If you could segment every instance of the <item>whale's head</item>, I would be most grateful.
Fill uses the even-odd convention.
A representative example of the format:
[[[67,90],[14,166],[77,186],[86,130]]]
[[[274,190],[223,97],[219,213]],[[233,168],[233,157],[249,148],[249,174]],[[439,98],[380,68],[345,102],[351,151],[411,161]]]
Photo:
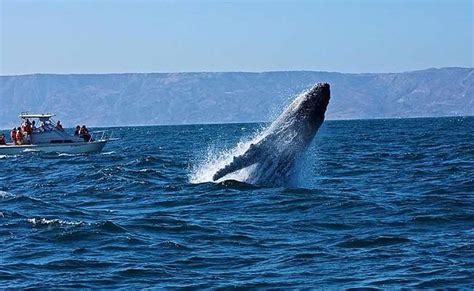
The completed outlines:
[[[294,101],[290,108],[287,116],[291,116],[291,118],[298,121],[299,125],[308,129],[305,132],[311,136],[315,134],[323,122],[325,117],[325,113],[330,99],[330,85],[327,83],[318,83],[303,93],[297,98]]]
[[[299,97],[303,99],[299,102],[301,102],[298,107],[299,114],[300,114],[314,122],[322,122],[324,119],[326,110],[329,102],[330,96],[330,85],[327,83],[318,83],[311,88]]]
[[[287,148],[300,149],[307,147],[314,137],[324,120],[326,111],[330,97],[330,86],[326,83],[319,83],[300,94],[272,124],[267,131],[270,138],[275,138],[281,141],[279,149]]]

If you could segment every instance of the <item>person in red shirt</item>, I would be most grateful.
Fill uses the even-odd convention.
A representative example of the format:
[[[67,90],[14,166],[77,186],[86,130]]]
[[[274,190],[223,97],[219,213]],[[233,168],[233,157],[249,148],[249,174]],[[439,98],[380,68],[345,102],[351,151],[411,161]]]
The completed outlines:
[[[23,132],[21,131],[21,127],[18,127],[16,133],[16,143],[17,145],[21,145],[23,142]]]
[[[10,133],[10,136],[13,144],[16,144],[16,130],[17,129],[13,128]]]

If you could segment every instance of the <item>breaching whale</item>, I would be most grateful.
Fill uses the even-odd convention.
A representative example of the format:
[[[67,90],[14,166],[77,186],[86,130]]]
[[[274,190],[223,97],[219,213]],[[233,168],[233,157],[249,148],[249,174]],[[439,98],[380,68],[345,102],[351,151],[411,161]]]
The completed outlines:
[[[232,161],[228,164],[216,171],[212,178],[214,182],[229,174],[248,167],[248,174],[244,182],[252,184],[266,186],[266,185],[275,186],[284,185],[289,180],[297,160],[304,152],[312,141],[314,137],[324,120],[326,111],[330,97],[330,86],[326,83],[318,83],[308,90],[299,95],[286,109],[259,137],[243,154],[233,157]]]

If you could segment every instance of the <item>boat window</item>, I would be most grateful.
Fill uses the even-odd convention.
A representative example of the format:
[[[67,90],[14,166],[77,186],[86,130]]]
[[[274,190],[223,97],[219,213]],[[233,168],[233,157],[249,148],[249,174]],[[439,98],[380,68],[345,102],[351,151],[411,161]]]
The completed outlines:
[[[49,142],[53,144],[64,143],[73,143],[73,141],[71,140],[52,140]]]

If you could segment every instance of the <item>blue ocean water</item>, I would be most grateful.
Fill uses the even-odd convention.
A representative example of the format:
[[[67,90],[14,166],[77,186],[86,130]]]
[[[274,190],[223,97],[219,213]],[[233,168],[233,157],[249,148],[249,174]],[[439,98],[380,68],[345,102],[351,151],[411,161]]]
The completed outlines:
[[[260,124],[203,125],[113,128],[120,141],[109,143],[101,154],[79,155],[27,153],[16,156],[0,156],[0,287],[30,288],[201,287],[259,287],[280,288],[333,287],[359,287],[474,288],[474,118],[438,118],[388,120],[326,121],[299,166],[294,182],[287,187],[260,187],[232,181],[217,184],[205,181],[208,174],[200,170],[213,154],[227,150],[261,128]]]

